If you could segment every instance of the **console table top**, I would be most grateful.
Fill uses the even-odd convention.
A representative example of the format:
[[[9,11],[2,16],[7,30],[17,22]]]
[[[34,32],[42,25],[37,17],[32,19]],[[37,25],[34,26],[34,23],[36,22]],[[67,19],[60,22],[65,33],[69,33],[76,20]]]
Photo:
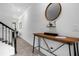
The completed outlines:
[[[34,36],[42,37],[43,38],[47,38],[45,39],[56,41],[64,43],[72,43],[79,42],[79,38],[70,37],[58,36],[49,35],[42,33],[34,33]]]

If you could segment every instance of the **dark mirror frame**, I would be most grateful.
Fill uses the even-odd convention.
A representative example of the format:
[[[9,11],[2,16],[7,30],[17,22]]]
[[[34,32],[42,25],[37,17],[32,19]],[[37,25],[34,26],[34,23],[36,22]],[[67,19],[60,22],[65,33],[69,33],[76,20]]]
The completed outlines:
[[[47,17],[47,13],[49,6],[53,4],[54,3],[49,3],[47,7],[46,6],[45,15],[46,19],[49,21],[49,19]],[[62,10],[61,5],[62,4],[58,3],[60,7],[60,11],[57,16],[53,19],[51,20],[53,21],[58,18],[61,12],[61,8]]]

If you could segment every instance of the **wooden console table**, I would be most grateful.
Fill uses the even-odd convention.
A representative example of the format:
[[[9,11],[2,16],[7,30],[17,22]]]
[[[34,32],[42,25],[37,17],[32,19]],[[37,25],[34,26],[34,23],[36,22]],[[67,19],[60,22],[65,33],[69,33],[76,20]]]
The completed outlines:
[[[79,38],[65,37],[67,38],[60,38],[60,36],[47,35],[43,33],[34,33],[33,46],[33,51],[32,51],[34,54],[35,42],[35,37],[38,37],[38,42],[39,52],[41,47],[40,44],[40,39],[41,41],[40,37],[41,39],[42,37],[45,42],[49,50],[50,50],[49,47],[44,39],[49,39],[47,40],[55,41],[61,43],[63,43],[63,45],[62,45],[53,51],[49,53],[51,53],[56,56],[53,52],[54,52],[65,44],[68,44],[69,49],[69,53],[70,57],[72,54],[71,53],[71,49],[70,45],[73,45],[74,52],[74,56],[79,56],[79,52],[78,47]]]

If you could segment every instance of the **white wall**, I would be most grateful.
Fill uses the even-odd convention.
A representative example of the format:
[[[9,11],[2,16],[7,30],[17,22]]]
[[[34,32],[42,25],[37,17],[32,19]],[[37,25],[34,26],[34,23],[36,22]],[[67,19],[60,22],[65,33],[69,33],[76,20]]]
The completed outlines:
[[[49,30],[46,28],[46,27],[48,23],[48,22],[45,17],[45,12],[44,14],[45,10],[45,9],[48,4],[34,4],[30,7],[28,7],[30,8],[26,10],[24,14],[22,14],[21,18],[19,20],[18,25],[20,21],[21,23],[22,21],[22,27],[20,30],[18,27],[18,29],[21,34],[20,36],[25,40],[31,44],[32,46],[33,38],[33,33],[36,32],[44,32]],[[78,21],[79,18],[78,18],[79,14],[78,10],[79,12],[79,6],[78,8],[79,4],[67,4],[63,3],[65,4],[61,4],[62,8],[62,10],[61,14],[58,19],[56,25],[56,29],[57,31],[60,35],[69,36],[79,37],[79,35],[78,30],[79,32],[78,28],[79,30],[79,24],[78,26],[79,22],[79,19]],[[68,49],[68,45],[66,45],[61,48],[56,52],[55,53],[59,55],[69,55],[68,52],[69,54]],[[60,45],[62,44],[60,43],[47,40],[48,43],[50,47],[54,47],[54,49]],[[48,55],[52,55],[48,53],[42,50],[41,49],[42,52]],[[43,44],[45,43],[41,43],[44,48],[45,46],[45,48],[47,47]],[[37,45],[37,42],[36,43]]]
[[[62,6],[62,12],[59,18],[58,19],[56,26],[57,24],[57,30],[60,35],[68,36],[73,37],[79,37],[79,4],[77,3],[73,3],[75,4],[71,3],[67,4],[69,3],[65,4],[61,4]]]
[[[26,11],[24,12],[24,14],[22,14],[22,16],[20,17],[20,21],[18,23],[20,23],[22,21],[22,29],[19,29],[20,33],[21,33],[23,39],[24,39],[32,44],[32,40],[33,38],[32,37],[33,37],[33,34],[34,32],[41,32],[41,31],[43,32],[43,31],[45,31],[46,29],[43,29],[43,28],[46,28],[46,25],[48,25],[46,24],[48,22],[45,19],[43,14],[44,14],[44,10],[43,10],[43,7],[41,6],[42,4],[34,4],[26,9]],[[43,10],[41,13],[41,9]],[[44,5],[44,4],[43,4]],[[41,7],[42,7],[42,8]],[[40,9],[41,8],[41,9]],[[42,16],[41,16],[42,15]],[[43,18],[43,19],[42,19]],[[27,39],[28,38],[28,39]]]

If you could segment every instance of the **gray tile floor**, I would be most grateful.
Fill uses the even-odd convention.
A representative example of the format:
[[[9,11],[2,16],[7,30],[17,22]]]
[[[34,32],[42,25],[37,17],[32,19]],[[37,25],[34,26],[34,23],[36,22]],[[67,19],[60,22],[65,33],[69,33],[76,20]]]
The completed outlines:
[[[32,46],[24,40],[20,38],[17,38],[17,54],[14,56],[46,56],[44,54],[37,52],[39,51],[35,49],[35,51],[36,52],[32,53]]]

